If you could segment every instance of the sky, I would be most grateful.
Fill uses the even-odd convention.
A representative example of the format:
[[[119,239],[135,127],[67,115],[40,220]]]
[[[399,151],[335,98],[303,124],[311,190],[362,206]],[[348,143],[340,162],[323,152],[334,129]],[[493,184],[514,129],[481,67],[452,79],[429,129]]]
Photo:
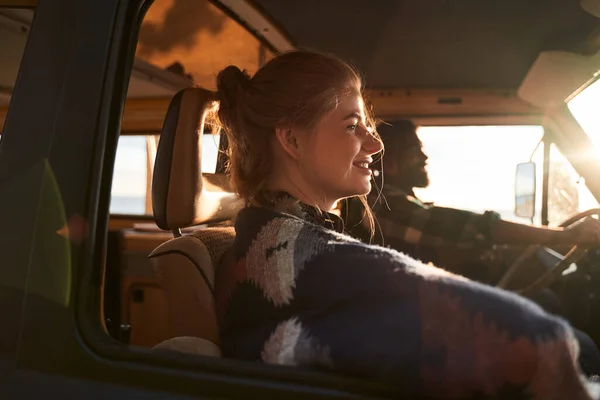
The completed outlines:
[[[430,184],[428,188],[416,190],[416,194],[424,201],[433,202],[437,205],[471,210],[479,212],[490,210],[501,212],[503,217],[520,221],[512,212],[514,208],[515,178],[517,163],[528,162],[543,134],[543,129],[539,126],[460,126],[456,127],[420,127],[418,133],[423,143],[424,152],[429,156],[428,169]]]
[[[144,196],[146,191],[146,168],[147,158],[146,140],[147,136],[141,135],[137,136],[120,136],[116,156],[112,192],[112,196]],[[202,160],[202,170],[209,173],[214,172],[218,155],[219,135],[204,134],[202,138],[203,157]]]

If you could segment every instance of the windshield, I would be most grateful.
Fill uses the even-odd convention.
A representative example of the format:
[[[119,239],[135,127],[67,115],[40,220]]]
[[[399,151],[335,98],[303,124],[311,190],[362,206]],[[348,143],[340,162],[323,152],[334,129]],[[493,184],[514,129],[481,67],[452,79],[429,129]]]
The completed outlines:
[[[600,98],[600,78],[590,85],[568,102],[567,104],[570,111],[580,125],[590,138],[597,149],[600,149],[600,116],[599,112]]]
[[[544,154],[544,145],[540,143],[544,133],[543,127],[538,125],[524,126],[510,126],[439,126],[419,127],[418,134],[423,144],[423,150],[428,156],[428,171],[430,182],[428,187],[415,190],[415,194],[424,202],[433,202],[439,206],[463,209],[478,212],[489,210],[498,212],[503,219],[526,224],[543,225],[542,217]],[[548,207],[548,224],[555,227],[574,214],[588,209],[598,207],[598,203],[587,187],[584,180],[577,172],[555,144],[551,144],[548,156],[549,175],[547,203]],[[530,219],[521,218],[515,215],[515,168],[517,163],[531,161],[536,164],[536,200],[534,218]]]
[[[415,194],[423,201],[432,202],[439,206],[463,209],[478,212],[489,210],[497,211],[504,219],[528,224],[530,220],[517,217],[514,213],[515,168],[518,163],[529,160],[532,150],[536,148],[543,135],[543,126],[423,126],[418,129],[418,134],[423,144],[423,150],[428,156],[428,171],[430,182],[428,187],[415,190]],[[538,204],[536,208],[536,224],[539,224],[539,212],[541,208],[541,196],[538,196]],[[538,171],[538,192],[541,192],[541,177],[542,167]],[[540,146],[537,154],[540,166],[543,152]]]

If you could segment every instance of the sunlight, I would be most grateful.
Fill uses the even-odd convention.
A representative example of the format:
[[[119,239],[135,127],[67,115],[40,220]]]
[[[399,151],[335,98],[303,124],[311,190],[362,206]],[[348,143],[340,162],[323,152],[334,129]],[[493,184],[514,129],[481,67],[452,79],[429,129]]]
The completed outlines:
[[[422,141],[424,151],[428,156],[429,187],[415,190],[415,194],[424,202],[433,202],[438,206],[469,210],[480,213],[489,210],[498,212],[503,219],[529,224],[531,220],[515,216],[515,174],[517,164],[531,160],[536,164],[536,205],[534,223],[538,226],[541,222],[543,159],[543,146],[537,146],[543,135],[543,128],[539,126],[446,126],[444,127],[419,127],[418,134]],[[550,153],[549,214],[550,225],[556,225],[577,212],[598,207],[598,203],[585,184],[585,180],[578,174],[556,145],[552,144]]]
[[[600,108],[600,80],[598,80],[589,86],[567,103],[568,108],[577,121],[590,138],[597,149],[600,149],[600,118],[599,114]]]
[[[568,102],[567,105],[571,113],[589,137],[595,147],[594,152],[600,154],[600,118],[599,114],[600,108],[600,78],[590,85]],[[587,190],[580,190],[581,195],[580,200],[581,208],[586,209],[598,207],[598,203],[594,197],[585,185],[585,181],[582,177],[578,183],[579,187],[583,187]]]
[[[111,213],[132,214],[144,214],[146,209],[146,196],[150,194],[146,192],[149,177],[151,179],[153,171],[148,171],[148,156],[155,157],[155,153],[147,154],[147,135],[134,135],[130,136],[121,136],[118,143],[111,192]],[[219,152],[220,134],[202,134],[202,151],[201,168],[203,172],[210,174],[215,173]]]
[[[425,153],[429,156],[428,169],[431,183],[428,188],[416,190],[416,194],[424,201],[433,202],[437,205],[471,210],[477,212],[492,210],[499,212],[503,218],[523,222],[527,221],[514,216],[515,173],[517,164],[528,160],[543,134],[542,126],[448,126],[446,127],[419,127],[418,134],[423,143]]]

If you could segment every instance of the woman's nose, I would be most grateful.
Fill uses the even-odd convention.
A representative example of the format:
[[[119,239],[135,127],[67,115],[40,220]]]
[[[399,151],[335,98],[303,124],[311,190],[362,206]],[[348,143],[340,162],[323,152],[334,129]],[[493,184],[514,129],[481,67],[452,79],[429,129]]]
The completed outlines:
[[[382,151],[384,147],[383,142],[376,136],[370,133],[368,133],[364,139],[362,147],[363,151],[369,155],[373,155]]]

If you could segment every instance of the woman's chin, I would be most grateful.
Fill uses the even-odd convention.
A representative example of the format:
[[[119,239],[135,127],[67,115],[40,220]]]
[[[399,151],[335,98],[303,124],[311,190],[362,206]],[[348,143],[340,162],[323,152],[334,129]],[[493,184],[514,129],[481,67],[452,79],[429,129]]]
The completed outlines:
[[[347,183],[342,187],[337,187],[335,191],[336,195],[335,197],[340,199],[366,195],[370,193],[372,188],[371,180],[361,179],[357,179]]]
[[[360,196],[369,194],[372,188],[371,181],[370,180],[361,182],[355,186],[354,191],[354,193],[350,196]]]

